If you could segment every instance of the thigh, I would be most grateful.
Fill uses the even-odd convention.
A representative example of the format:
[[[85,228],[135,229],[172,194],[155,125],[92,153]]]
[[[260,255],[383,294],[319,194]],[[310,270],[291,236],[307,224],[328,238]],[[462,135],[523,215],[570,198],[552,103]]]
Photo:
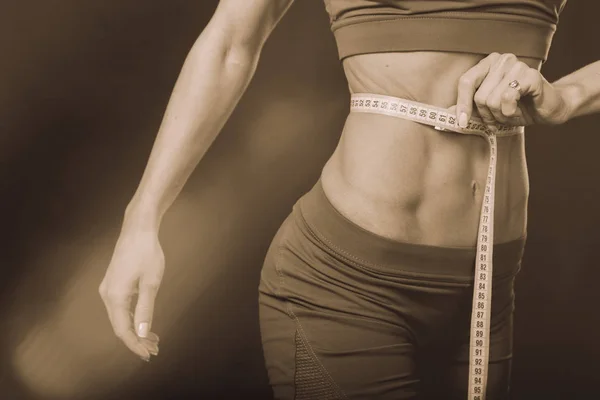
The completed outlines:
[[[369,297],[369,287],[352,275],[334,274],[329,271],[344,269],[337,260],[308,238],[292,219],[288,219],[278,233],[267,255],[262,273],[259,295],[260,324],[264,355],[270,383],[277,399],[415,399],[419,382],[415,375],[414,346],[409,333],[393,320],[381,305],[373,305],[374,299]],[[362,306],[366,300],[371,306]]]
[[[488,364],[488,375],[486,395],[486,400],[508,400],[510,392],[510,382],[512,362],[512,355],[500,350],[504,350],[508,345],[509,338],[505,335],[512,334],[512,330],[507,325],[502,328],[502,333],[496,332],[497,336],[491,334],[490,353],[490,360]],[[462,356],[449,364],[447,369],[442,373],[441,384],[437,390],[437,395],[442,390],[444,394],[444,399],[451,400],[464,400],[468,398],[469,370],[468,354],[469,349],[467,344],[460,352]],[[432,398],[438,399],[435,394]]]
[[[492,303],[492,312],[490,328],[490,343],[486,400],[508,400],[510,393],[510,382],[512,363],[513,337],[513,318],[514,312],[513,277],[494,284]],[[437,391],[443,391],[445,400],[463,400],[467,398],[469,379],[469,340],[468,325],[470,325],[470,313],[461,323],[464,327],[460,330],[464,332],[456,342],[456,346],[449,346],[439,351],[445,368],[438,374],[439,383]],[[438,393],[431,398],[437,398]]]

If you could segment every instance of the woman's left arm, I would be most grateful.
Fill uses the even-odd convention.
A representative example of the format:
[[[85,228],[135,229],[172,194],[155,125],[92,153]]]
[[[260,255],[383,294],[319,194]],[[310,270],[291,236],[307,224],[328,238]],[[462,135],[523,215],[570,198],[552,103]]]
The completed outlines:
[[[539,71],[518,60],[513,54],[503,54],[493,53],[462,75],[459,81],[456,111],[460,126],[465,127],[474,112],[474,108],[486,124],[491,127],[499,123],[507,125],[560,124],[579,116],[600,112],[600,61],[592,63],[552,83],[548,82]]]

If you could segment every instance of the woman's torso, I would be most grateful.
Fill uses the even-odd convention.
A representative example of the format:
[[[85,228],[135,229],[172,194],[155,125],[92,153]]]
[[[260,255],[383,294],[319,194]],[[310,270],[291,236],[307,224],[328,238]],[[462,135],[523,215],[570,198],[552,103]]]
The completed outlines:
[[[363,113],[349,113],[338,146],[322,172],[322,182],[326,195],[338,211],[359,226],[376,234],[402,242],[454,247],[475,246],[489,156],[489,145],[480,137],[437,131],[432,127],[393,117]],[[449,107],[456,104],[458,78],[465,72],[480,61],[484,56],[460,53],[428,52],[404,52],[357,55],[345,59],[343,65],[351,93],[374,93],[403,98],[441,107]],[[523,134],[498,139],[498,148],[495,205],[495,242],[499,243],[522,237],[526,231],[528,192],[529,188]],[[521,59],[532,67],[539,68],[540,61],[531,59]]]

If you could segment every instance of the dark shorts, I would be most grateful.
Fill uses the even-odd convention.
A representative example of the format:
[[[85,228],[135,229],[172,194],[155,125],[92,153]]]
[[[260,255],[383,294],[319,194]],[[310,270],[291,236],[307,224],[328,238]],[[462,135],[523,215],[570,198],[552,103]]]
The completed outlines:
[[[277,233],[267,254],[259,288],[260,326],[267,371],[276,399],[415,399],[467,399],[468,381],[469,332],[476,248],[447,248],[401,243],[372,234],[343,217],[328,201],[319,183],[300,199]],[[511,363],[514,301],[513,282],[519,269],[525,243],[525,239],[494,245],[493,287],[488,388],[488,400],[508,399]]]

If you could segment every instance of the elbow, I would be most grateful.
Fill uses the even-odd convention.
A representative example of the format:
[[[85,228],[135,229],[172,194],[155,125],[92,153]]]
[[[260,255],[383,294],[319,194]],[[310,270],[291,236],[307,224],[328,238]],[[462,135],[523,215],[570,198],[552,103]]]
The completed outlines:
[[[190,55],[196,60],[208,57],[231,69],[247,68],[255,65],[259,57],[266,39],[265,35],[255,33],[247,29],[237,29],[229,24],[218,23],[212,20],[199,36],[191,50]]]
[[[208,63],[219,69],[223,72],[246,72],[255,68],[262,48],[262,44],[255,41],[244,40],[228,37],[219,31],[208,30],[202,33],[189,53],[187,58],[186,63],[193,68],[198,68]]]
[[[245,69],[249,68],[253,69],[257,64],[260,54],[260,47],[243,43],[241,44],[231,44],[225,47],[223,51],[222,58],[226,68],[239,69]]]
[[[192,65],[201,65],[205,63],[207,59],[212,61],[223,72],[233,72],[231,73],[244,72],[255,69],[261,49],[249,45],[232,43],[227,41],[222,41],[211,46],[195,46],[188,56]]]
[[[230,31],[229,34],[222,38],[222,51],[223,60],[228,67],[235,68],[241,68],[254,67],[259,59],[266,38],[261,35],[251,34],[243,32]]]

